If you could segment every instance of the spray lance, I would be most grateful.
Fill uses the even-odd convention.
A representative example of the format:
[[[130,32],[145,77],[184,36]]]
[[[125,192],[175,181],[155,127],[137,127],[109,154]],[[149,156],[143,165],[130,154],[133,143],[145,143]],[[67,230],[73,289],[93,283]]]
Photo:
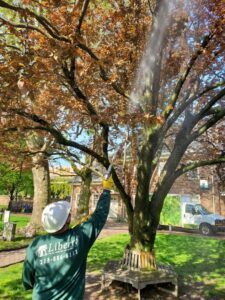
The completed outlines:
[[[121,148],[120,146],[114,154],[110,164],[104,177],[106,181],[107,180],[108,180],[111,174],[113,165],[113,161],[114,161],[117,155],[121,150]],[[124,151],[124,160],[123,164],[125,164],[126,156],[126,152],[130,144],[130,143],[131,142],[127,143],[128,135],[126,137]]]
[[[104,177],[106,181],[107,180],[108,180],[111,174],[112,170],[112,164],[110,164]]]
[[[104,176],[105,180],[108,180],[112,172],[113,164],[114,161],[117,155],[120,151],[120,149],[121,151],[120,146],[115,152],[112,158],[109,166],[105,175]]]
[[[104,177],[105,180],[108,180],[112,172],[113,164],[114,161],[118,153],[122,150],[122,146],[120,146],[115,152],[110,162],[110,164],[105,174],[106,175],[104,175],[97,170],[93,168],[90,167],[91,170],[101,177]],[[124,160],[123,164],[125,164],[126,158],[126,153],[128,148],[130,144],[130,143],[131,142],[127,143],[128,135],[126,137],[124,151],[124,157],[123,161]]]
[[[104,176],[105,180],[108,180],[112,172],[113,162],[119,150],[120,149],[118,149],[113,156],[113,157],[107,170],[106,174]]]
[[[102,173],[95,169],[91,167],[89,167],[91,170],[101,177],[104,177],[105,180],[108,180],[112,172],[112,168],[113,166],[112,161],[115,159],[113,158],[105,174],[103,175]]]

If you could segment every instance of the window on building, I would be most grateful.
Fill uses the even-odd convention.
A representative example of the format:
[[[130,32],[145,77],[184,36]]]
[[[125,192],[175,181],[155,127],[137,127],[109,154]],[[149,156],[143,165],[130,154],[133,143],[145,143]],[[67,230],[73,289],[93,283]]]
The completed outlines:
[[[201,179],[200,182],[200,188],[204,190],[210,189],[209,188],[208,180],[205,179]]]
[[[188,172],[187,173],[187,177],[190,179],[194,179],[192,180],[197,179],[199,178],[199,173],[198,169],[193,169],[195,170],[192,170]]]

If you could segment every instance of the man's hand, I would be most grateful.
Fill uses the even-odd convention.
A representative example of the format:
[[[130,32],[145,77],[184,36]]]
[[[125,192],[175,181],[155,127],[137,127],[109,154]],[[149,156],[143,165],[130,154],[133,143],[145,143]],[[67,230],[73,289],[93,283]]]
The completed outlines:
[[[113,190],[114,188],[114,183],[112,178],[112,174],[109,178],[110,179],[105,180],[107,179],[103,178],[102,177],[103,189],[109,190]]]

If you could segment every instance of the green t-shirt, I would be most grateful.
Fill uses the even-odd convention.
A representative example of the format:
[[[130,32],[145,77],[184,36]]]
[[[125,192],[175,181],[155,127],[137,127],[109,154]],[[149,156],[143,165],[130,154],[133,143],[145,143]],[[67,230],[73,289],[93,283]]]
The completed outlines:
[[[110,191],[104,190],[100,197],[95,211],[91,217],[85,222],[80,225],[61,234],[56,235],[50,234],[36,238],[30,245],[27,250],[26,258],[24,262],[23,273],[23,286],[27,289],[33,289],[33,295],[32,299],[39,300],[82,300],[84,295],[85,277],[87,255],[91,247],[105,224],[109,212],[110,198]]]

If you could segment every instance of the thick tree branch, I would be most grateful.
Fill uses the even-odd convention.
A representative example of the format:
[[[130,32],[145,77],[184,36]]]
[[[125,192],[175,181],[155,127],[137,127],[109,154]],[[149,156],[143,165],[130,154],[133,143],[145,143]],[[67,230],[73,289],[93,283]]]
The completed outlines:
[[[42,126],[29,127],[29,126],[22,128],[27,130],[32,129],[40,130],[48,132],[54,137],[56,142],[61,145],[68,146],[75,148],[82,151],[87,154],[88,154],[94,158],[101,164],[106,168],[108,168],[110,164],[109,159],[108,161],[108,154],[104,153],[107,157],[103,157],[98,154],[94,151],[80,144],[70,140],[68,140],[64,137],[62,133],[50,125],[48,122],[33,114],[18,110],[19,109],[11,109],[11,112],[32,121],[41,125]],[[131,214],[133,213],[133,207],[131,201],[131,197],[126,193],[124,188],[121,183],[114,168],[113,167],[112,172],[113,180],[128,210],[128,213]],[[8,131],[17,131],[18,129],[19,128],[13,127],[8,129]]]
[[[5,44],[4,46],[8,48],[10,48],[20,52],[22,52],[20,48],[13,45]]]
[[[225,161],[225,157],[223,156],[224,157],[220,157],[210,160],[200,161],[192,163],[185,165],[180,168],[176,170],[175,174],[174,174],[176,178],[177,178],[186,173],[199,167],[208,166],[218,164],[224,163]]]
[[[16,24],[4,19],[1,16],[0,19],[4,25],[5,24],[6,24],[13,27],[18,28],[23,28],[36,31],[47,37],[49,37],[46,34],[37,27],[29,25],[20,24]]]
[[[99,124],[102,128],[102,136],[104,141],[103,144],[103,153],[104,157],[108,160],[108,142],[109,128],[108,124],[105,123],[99,120],[99,117],[97,112],[90,102],[89,102],[87,97],[79,88],[76,83],[75,76],[74,77],[75,67],[75,61],[73,58],[71,61],[71,66],[69,71],[69,69],[66,62],[65,61],[62,67],[64,73],[72,89],[75,93],[78,98],[83,102],[86,107],[89,114],[94,117],[98,119]]]
[[[193,129],[199,120],[198,116],[190,114],[186,115],[184,121],[180,130],[176,135],[174,146],[170,156],[167,161],[162,171],[162,175],[159,182],[158,187],[157,185],[156,190],[164,184],[169,186],[171,182],[173,182],[179,176],[175,177],[174,171],[178,167],[179,163],[183,156],[188,146],[195,140],[204,133],[211,127],[215,124],[222,118],[225,116],[225,109],[218,109],[217,113],[213,115],[213,117],[207,121],[199,128],[191,134]]]
[[[154,11],[152,7],[151,1],[149,0],[148,0],[148,4],[149,8],[151,14],[154,15]]]
[[[87,11],[90,0],[85,0],[82,10],[81,15],[79,19],[78,25],[76,31],[80,34],[82,23],[84,19],[85,15]]]
[[[48,132],[55,138],[55,141],[61,145],[68,146],[70,146],[77,149],[82,151],[92,156],[93,157],[106,168],[108,168],[110,164],[108,157],[108,132],[109,130],[107,125],[104,125],[103,130],[103,136],[104,140],[103,147],[103,153],[104,157],[101,156],[94,151],[87,147],[73,141],[66,139],[61,132],[56,129],[49,124],[48,122],[34,114],[29,113],[16,109],[10,109],[11,112],[21,116],[32,121],[41,125],[42,126],[29,126],[23,127],[23,130],[40,130]],[[118,185],[121,190],[121,193],[125,194],[125,193],[124,189],[120,183],[120,182],[116,173],[114,173],[114,176],[116,181]],[[4,132],[9,131],[18,131],[18,127],[12,127],[4,130]],[[71,151],[70,154],[71,156]]]
[[[175,123],[178,118],[184,111],[190,105],[195,101],[199,99],[207,93],[221,86],[223,86],[225,85],[225,81],[223,80],[224,81],[220,81],[210,86],[210,85],[205,87],[205,89],[200,92],[196,95],[191,96],[187,101],[184,100],[179,107],[175,110],[173,115],[169,118],[168,118],[166,123],[165,124],[165,131],[169,131],[167,130]]]
[[[41,125],[38,129],[41,130],[51,133],[51,135],[55,138],[56,142],[62,145],[66,146],[70,146],[82,151],[88,154],[97,159],[97,161],[107,168],[109,165],[109,161],[108,161],[94,151],[87,147],[76,142],[66,139],[61,132],[53,127],[46,121],[38,116],[34,114],[19,110],[20,109],[10,109],[11,112],[22,117],[32,121]]]
[[[222,98],[224,95],[225,97],[225,88],[221,90],[218,94],[213,97],[212,98],[202,109],[199,113],[198,115],[200,119],[201,118],[208,114],[208,112],[216,102]]]
[[[10,10],[15,11],[22,14],[28,15],[36,19],[46,30],[50,36],[58,40],[71,43],[70,39],[60,35],[58,30],[45,18],[42,16],[40,16],[33,12],[27,8],[23,8],[18,6],[11,5],[7,3],[4,1],[0,0],[0,7],[6,8]]]
[[[95,110],[91,104],[89,103],[88,99],[85,94],[81,91],[77,85],[74,74],[75,68],[75,61],[73,58],[71,61],[71,66],[70,71],[66,62],[63,62],[62,67],[62,69],[67,80],[70,86],[74,92],[77,97],[82,100],[83,100],[83,104],[84,102],[86,106],[88,111],[91,115],[93,115],[97,116],[97,114]]]
[[[215,109],[216,113],[214,114],[212,118],[211,118],[207,121],[202,126],[192,133],[190,137],[190,141],[194,141],[195,140],[200,136],[203,134],[210,128],[214,125],[225,116],[225,109],[217,108],[219,109]]]

